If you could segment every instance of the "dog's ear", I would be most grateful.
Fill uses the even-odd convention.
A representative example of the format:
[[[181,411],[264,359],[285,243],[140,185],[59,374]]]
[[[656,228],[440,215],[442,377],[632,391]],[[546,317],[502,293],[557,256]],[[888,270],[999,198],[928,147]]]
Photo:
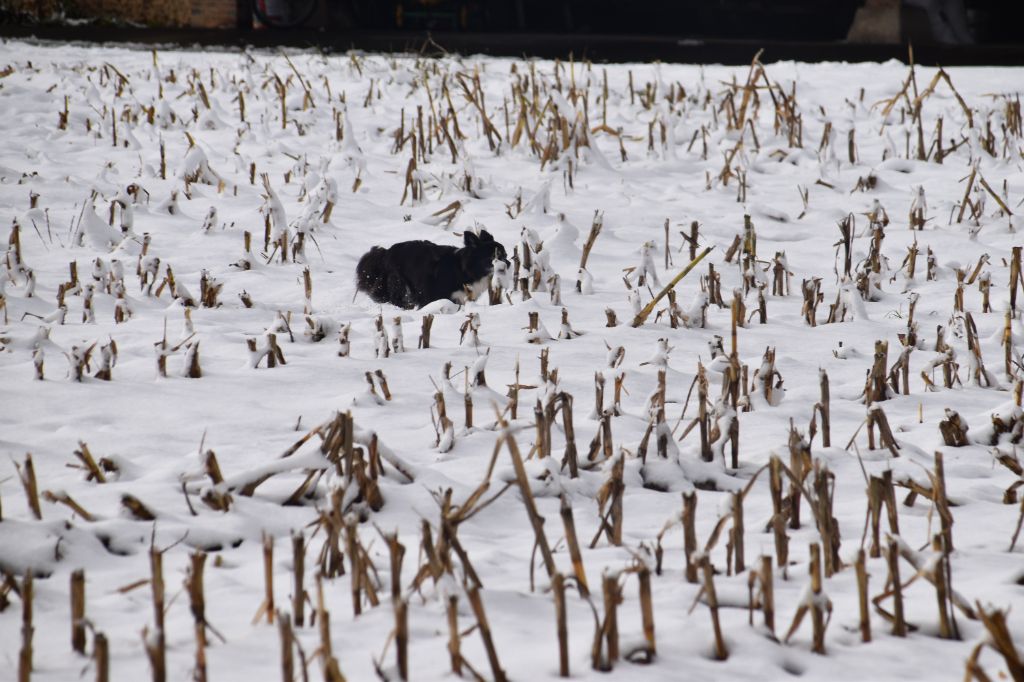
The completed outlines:
[[[486,229],[482,229],[479,234],[479,238],[481,242],[493,242],[495,241],[493,237]]]
[[[480,242],[480,238],[470,230],[467,230],[463,233],[464,243],[465,246],[470,248],[476,246]]]

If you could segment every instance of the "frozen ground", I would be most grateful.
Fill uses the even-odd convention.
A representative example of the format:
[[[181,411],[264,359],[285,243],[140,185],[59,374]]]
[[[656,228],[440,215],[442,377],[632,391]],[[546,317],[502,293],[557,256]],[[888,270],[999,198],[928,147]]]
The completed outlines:
[[[109,643],[112,680],[139,680],[150,675],[141,632],[152,629],[150,543],[165,551],[167,676],[186,679],[195,667],[193,618],[183,585],[191,551],[206,549],[206,617],[217,632],[206,655],[210,680],[275,679],[282,652],[277,627],[253,621],[264,595],[262,533],[276,538],[273,570],[278,608],[292,610],[292,531],[307,537],[306,588],[312,597],[324,532],[314,526],[345,480],[330,469],[296,505],[281,505],[304,480],[303,468],[325,467],[316,436],[250,497],[237,490],[335,411],[350,411],[363,440],[376,432],[384,458],[381,511],[371,513],[349,485],[344,501],[379,577],[380,605],[353,616],[351,572],[323,583],[336,659],[349,681],[396,674],[387,546],[377,531],[396,532],[407,550],[400,582],[408,605],[408,660],[412,679],[451,677],[445,595],[457,594],[460,627],[475,621],[463,588],[465,565],[452,553],[454,579],[413,581],[422,565],[421,521],[440,538],[438,500],[447,488],[458,505],[484,480],[499,430],[487,388],[473,386],[475,428],[465,430],[463,400],[472,366],[487,352],[487,384],[503,395],[521,363],[520,417],[512,425],[559,572],[573,574],[559,512],[559,493],[572,503],[595,612],[571,587],[567,597],[570,669],[574,677],[603,678],[590,667],[596,614],[603,614],[600,579],[637,565],[665,527],[661,572],[652,579],[657,655],[650,666],[618,660],[613,673],[633,679],[959,679],[985,628],[953,608],[959,640],[941,639],[936,591],[923,577],[904,588],[906,619],[916,628],[903,640],[871,606],[872,642],[861,642],[854,561],[865,534],[867,476],[892,468],[895,480],[931,490],[935,451],[942,451],[952,519],[951,587],[972,607],[1008,609],[1009,630],[1024,642],[1024,542],[1008,552],[1022,505],[1003,501],[1014,482],[1015,435],[992,436],[991,415],[1020,420],[1003,346],[1012,246],[1021,244],[1024,187],[1019,110],[1024,68],[948,69],[974,125],[944,79],[920,103],[925,161],[917,160],[918,127],[909,112],[937,72],[919,67],[907,97],[898,97],[909,70],[902,64],[768,64],[754,99],[743,103],[749,68],[665,64],[595,65],[474,58],[417,59],[407,56],[172,52],[9,43],[0,44],[0,226],[20,225],[20,262],[13,244],[0,268],[0,455],[0,566],[9,576],[0,624],[0,665],[12,680],[21,645],[21,601],[11,588],[34,572],[34,680],[93,678],[93,664],[70,648],[69,575],[85,569],[88,621]],[[820,422],[810,451],[835,477],[832,499],[844,568],[823,581],[832,609],[821,655],[813,653],[810,617],[784,644],[748,618],[748,573],[728,570],[729,519],[710,553],[728,659],[716,662],[709,607],[685,574],[680,494],[697,484],[696,537],[702,548],[733,498],[776,453],[788,464],[791,421],[805,437],[819,393],[819,368],[830,378],[832,447],[823,447]],[[436,304],[430,349],[416,349],[422,311],[383,310],[386,329],[401,314],[406,351],[377,358],[374,321],[381,308],[354,292],[354,263],[369,246],[422,237],[450,245],[481,224],[510,250],[531,230],[542,280],[561,277],[561,306],[544,290],[450,308]],[[554,602],[541,556],[530,570],[534,537],[519,488],[513,487],[459,527],[458,538],[475,568],[500,665],[512,680],[556,677],[559,665]],[[738,331],[738,358],[750,370],[750,410],[739,413],[739,469],[731,468],[730,445],[703,464],[696,427],[662,459],[652,438],[645,463],[638,456],[660,367],[665,365],[667,425],[675,428],[700,361],[707,368],[710,401],[718,401],[726,362],[708,351],[716,334],[730,352],[730,301],[743,280],[739,255],[724,261],[746,213],[752,216],[766,301],[767,324],[759,324],[757,288],[745,295],[750,321]],[[909,356],[909,393],[880,402],[900,449],[868,449],[862,393],[877,339],[890,343],[886,371],[898,359],[913,293],[918,346]],[[597,428],[594,372],[608,375],[604,408],[612,407],[614,376],[624,373],[621,409],[610,421],[615,452],[625,456],[622,545],[598,539],[598,493],[614,462],[587,461]],[[635,303],[647,304],[658,285],[627,291],[623,269],[643,264],[646,248],[662,285],[687,263],[690,222],[699,221],[699,245],[716,247],[676,289],[690,328],[671,329],[667,314],[631,328]],[[576,479],[559,466],[566,445],[560,418],[552,430],[552,459],[538,457],[532,407],[557,389],[541,385],[539,354],[544,348],[561,390],[575,396],[575,429],[582,470]],[[821,539],[805,499],[799,529],[789,530],[789,566],[774,569],[776,631],[781,641],[809,591],[809,547]],[[769,483],[764,471],[743,500],[745,565],[776,554]],[[896,488],[900,536],[927,571],[940,564],[929,548],[941,516],[926,494],[905,505],[906,489]],[[875,199],[890,217],[867,299],[837,277],[843,269],[838,222],[853,213],[852,275],[868,267]],[[623,656],[643,643],[636,575],[623,572],[618,621]],[[953,310],[959,267],[970,277],[985,254],[980,273],[962,292],[991,381],[975,381],[964,315]],[[43,498],[37,521],[16,472],[31,452],[39,490],[69,495],[87,515]],[[185,378],[186,346],[167,357],[167,377],[158,377],[156,345],[166,331],[167,347],[197,342],[202,378]],[[938,325],[955,354],[961,383],[948,390],[933,365]],[[73,466],[80,440],[115,468],[101,485]],[[970,425],[969,446],[944,447],[938,424],[950,407]],[[580,337],[528,343],[528,312],[557,337],[563,306]],[[725,307],[711,304],[700,327],[701,280],[711,263],[720,274]],[[286,365],[253,368],[246,341],[263,347],[274,328]],[[753,376],[769,346],[784,384],[767,400]],[[433,420],[435,384],[445,397],[455,442],[439,449]],[[596,211],[604,216],[581,294],[574,291],[580,256]],[[477,630],[464,635],[461,654],[486,679],[494,676]],[[194,307],[188,329],[182,301],[199,297],[203,270],[221,286],[216,307]],[[812,328],[802,313],[801,281],[820,276],[823,299]],[[312,676],[320,677],[319,631],[307,624],[296,631]],[[792,275],[790,295],[771,295],[772,260],[779,251]],[[509,453],[501,450],[486,500],[515,478]],[[867,559],[872,599],[888,587],[885,558]],[[1003,658],[987,647],[977,660],[992,680],[1007,675]],[[90,370],[73,382],[70,354],[95,343]],[[372,397],[364,374],[380,369],[387,378],[391,401]],[[411,176],[421,197],[403,196],[413,143],[427,146]],[[111,382],[96,379],[103,345],[118,349]],[[57,295],[76,261],[80,286],[65,292],[66,317],[60,325]],[[907,229],[918,186],[925,191],[924,230]],[[205,452],[213,449],[226,481],[216,486],[203,471]],[[264,215],[290,252],[264,251]],[[479,346],[459,337],[468,313],[479,314]],[[157,520],[138,520],[121,502],[127,493],[143,503]],[[956,221],[973,162],[979,167],[969,209]],[[135,272],[140,263],[154,267],[156,285],[148,295]],[[304,333],[308,311],[327,333],[318,343]],[[824,323],[844,287],[845,321]],[[203,504],[235,486],[227,512]],[[664,220],[670,220],[672,266],[664,269]],[[350,356],[339,357],[338,332],[350,324]],[[978,282],[991,281],[991,312],[983,312]],[[938,164],[932,141],[941,116],[944,159]],[[608,346],[626,350],[620,367],[608,370]],[[915,239],[920,252],[912,278],[904,260]],[[695,390],[674,438],[697,414]],[[1022,342],[1019,301],[1011,341]],[[667,359],[657,354],[659,337],[673,347]],[[615,310],[620,325],[606,328],[606,308]],[[290,316],[294,343],[276,317]],[[92,320],[82,310],[92,284]],[[159,286],[171,267],[177,286]],[[900,559],[904,583],[915,570]]]

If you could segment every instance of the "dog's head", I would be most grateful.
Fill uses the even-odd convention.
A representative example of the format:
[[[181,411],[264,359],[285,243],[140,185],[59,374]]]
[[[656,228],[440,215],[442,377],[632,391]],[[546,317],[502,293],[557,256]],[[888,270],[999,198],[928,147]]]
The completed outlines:
[[[479,235],[467,230],[464,234],[464,248],[460,250],[460,257],[464,271],[474,279],[489,275],[493,269],[493,263],[496,259],[509,265],[505,249],[501,243],[495,241],[492,235],[486,230],[481,230]]]

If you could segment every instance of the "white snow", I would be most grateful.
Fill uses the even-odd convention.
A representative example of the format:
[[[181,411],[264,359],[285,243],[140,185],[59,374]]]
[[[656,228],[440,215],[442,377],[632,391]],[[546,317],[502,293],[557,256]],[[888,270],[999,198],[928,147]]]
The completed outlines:
[[[518,421],[509,427],[525,459],[535,443],[534,403],[570,392],[581,467],[620,377],[624,391],[610,421],[615,453],[624,456],[623,546],[599,537],[597,492],[610,474],[610,461],[569,477],[561,414],[550,424],[552,460],[525,464],[558,570],[573,574],[559,513],[561,493],[571,501],[594,606],[603,613],[600,575],[622,573],[655,545],[659,529],[680,518],[680,492],[697,489],[697,541],[702,551],[721,513],[774,453],[787,463],[790,421],[806,436],[823,368],[830,378],[832,448],[812,440],[812,455],[835,475],[834,508],[846,560],[861,546],[867,508],[865,473],[927,487],[940,449],[953,516],[952,586],[964,600],[1009,609],[1009,629],[1024,646],[1024,540],[1008,551],[1021,506],[1003,503],[1004,491],[1020,479],[995,458],[1018,453],[1008,434],[993,448],[992,414],[1021,420],[1002,358],[1010,248],[1022,244],[1022,137],[1003,132],[1024,85],[1024,68],[949,68],[950,78],[973,112],[974,129],[943,80],[923,103],[924,145],[942,116],[944,163],[916,160],[917,132],[902,98],[882,113],[909,73],[903,64],[766,64],[776,99],[795,93],[804,147],[793,146],[765,88],[747,105],[744,131],[725,129],[731,106],[739,107],[749,68],[668,64],[609,65],[471,57],[290,53],[303,85],[279,53],[159,50],[143,49],[11,42],[0,43],[0,239],[19,221],[20,262],[10,246],[0,268],[0,570],[35,573],[35,681],[76,679],[90,664],[70,648],[69,574],[82,567],[87,577],[87,618],[109,641],[113,680],[149,678],[141,631],[154,628],[149,588],[120,589],[149,577],[149,543],[166,548],[168,679],[187,679],[194,663],[193,619],[181,584],[194,548],[210,551],[205,580],[207,618],[227,641],[212,637],[207,655],[210,680],[275,679],[280,673],[278,628],[251,621],[263,597],[262,534],[276,538],[273,569],[278,608],[291,609],[291,531],[307,536],[306,589],[311,593],[323,536],[311,527],[343,484],[312,438],[291,457],[279,459],[299,438],[340,411],[351,410],[362,447],[379,438],[383,509],[353,508],[362,541],[380,576],[381,605],[353,616],[350,573],[323,583],[336,657],[348,680],[374,679],[374,658],[394,670],[388,550],[376,531],[397,532],[406,549],[401,579],[409,605],[409,660],[414,680],[450,678],[446,595],[457,594],[460,628],[474,624],[457,558],[456,575],[407,593],[423,560],[420,531],[424,518],[439,539],[439,501],[447,489],[458,506],[483,482],[498,438],[496,407],[521,365]],[[652,576],[658,655],[648,667],[619,660],[614,674],[640,680],[957,679],[985,628],[955,611],[960,641],[939,640],[935,590],[921,578],[905,590],[907,620],[919,628],[900,640],[873,609],[873,643],[859,641],[856,579],[851,565],[823,582],[834,609],[822,656],[812,654],[809,621],[784,645],[747,624],[747,575],[726,574],[728,525],[710,551],[729,659],[714,661],[710,615],[685,577],[682,530],[663,535],[662,574]],[[501,664],[511,680],[558,676],[555,608],[541,557],[530,571],[534,534],[516,486],[458,528],[458,536],[483,584],[482,597]],[[455,245],[480,224],[508,249],[530,242],[541,287],[525,302],[508,272],[503,302],[436,303],[421,311],[400,311],[354,295],[354,264],[369,247],[413,238]],[[723,260],[747,213],[754,219],[760,269],[779,251],[793,276],[791,296],[766,296],[768,325],[757,324],[757,288],[749,291],[737,350],[752,376],[770,346],[786,392],[738,413],[719,399],[727,355],[712,363],[708,345],[719,335],[730,352],[730,292],[742,289],[741,256]],[[677,439],[697,413],[696,391],[679,419],[699,360],[708,368],[711,423],[740,419],[739,468],[733,471],[725,438],[714,443],[715,462],[702,462],[696,426],[660,460],[652,436],[646,472],[662,491],[644,488],[638,451],[660,370],[667,367],[666,421]],[[862,394],[876,339],[889,341],[888,368],[898,357],[913,294],[919,351],[909,354],[911,393],[880,402],[901,451],[868,450]],[[789,530],[791,566],[775,569],[776,633],[781,637],[809,593],[808,545],[820,540],[805,500],[800,530]],[[868,217],[887,210],[882,270],[869,299],[837,277],[837,219],[854,213],[853,272],[869,252]],[[983,314],[976,282],[963,291],[993,388],[975,385],[963,320],[953,316],[956,262],[968,271],[987,253],[992,312]],[[676,287],[684,323],[672,330],[667,314],[634,330],[631,319],[687,262],[690,222],[699,221],[701,245],[717,248]],[[753,483],[744,501],[746,565],[775,552],[766,472]],[[898,487],[899,537],[928,570],[940,515],[923,495],[910,507]],[[571,671],[576,679],[607,679],[591,669],[592,607],[570,588],[567,609]],[[63,504],[43,500],[41,522],[30,512],[16,471],[31,452],[40,491],[65,492],[94,518],[88,521]],[[617,622],[624,645],[642,640],[637,579],[625,571]],[[0,620],[0,669],[17,669],[21,600],[12,592]],[[1014,215],[986,193],[979,216],[954,221],[973,164]],[[943,447],[938,425],[948,407],[973,426],[966,448]],[[117,467],[101,485],[73,466],[80,441]],[[946,390],[934,341],[938,324],[958,359],[961,383]],[[200,498],[275,472],[251,497],[233,493],[230,512],[215,511]],[[479,110],[455,76],[481,83],[487,115],[500,138],[492,151]],[[816,327],[804,323],[800,281],[822,278]],[[463,655],[485,678],[492,676],[478,631],[463,637]],[[460,127],[419,141],[418,107],[426,130],[451,104]],[[254,368],[246,342],[267,351],[273,332],[286,364]],[[725,307],[709,304],[699,282],[711,263],[720,275]],[[325,468],[309,500],[283,506],[309,469]],[[317,677],[318,630],[307,623],[295,632]],[[546,112],[516,135],[520,92],[532,99]],[[577,263],[596,210],[605,224],[582,274]],[[485,501],[516,477],[503,447]],[[401,113],[424,152],[410,171],[411,139],[395,152]],[[868,559],[871,597],[886,589],[886,562]],[[142,501],[157,520],[137,521],[121,507],[125,493]],[[68,362],[94,344],[91,369],[76,383]],[[435,391],[442,390],[453,426],[435,432]],[[206,451],[214,451],[226,481],[215,486],[203,472]],[[202,307],[202,272],[222,287],[215,307]],[[988,649],[979,661],[993,680],[1006,673],[1002,658]],[[400,203],[408,172],[424,188],[422,201]],[[415,344],[424,313],[435,315],[429,350]],[[481,343],[460,343],[460,326],[474,313]],[[919,255],[913,279],[897,268],[916,239]],[[112,339],[111,382],[93,378]],[[65,315],[56,300],[75,260],[80,284],[64,291]],[[671,265],[664,267],[664,220],[671,220]],[[836,301],[847,309],[845,323],[824,323]],[[605,374],[604,403],[595,407],[594,373]],[[474,428],[465,430],[464,392],[473,396]],[[907,229],[914,206],[928,219],[922,232]],[[287,82],[285,127],[275,78]],[[558,383],[540,377],[542,349]],[[485,368],[487,385],[457,375]],[[566,118],[565,130],[548,129],[555,109]],[[936,71],[922,66],[915,74],[922,89]],[[183,376],[197,353],[203,377]],[[855,129],[856,162],[846,154],[849,129]],[[928,248],[937,262],[935,279],[926,278]],[[878,179],[872,191],[854,189],[870,173]],[[538,330],[526,333],[529,312],[539,313]],[[577,335],[560,327],[563,306]],[[605,309],[615,310],[619,325],[607,328]],[[158,356],[166,356],[167,378],[157,375]],[[436,215],[457,200],[451,221]],[[540,162],[551,139],[558,156]],[[746,202],[737,201],[743,168]],[[827,120],[835,124],[818,153]],[[58,127],[67,95],[67,128]],[[925,391],[924,370],[939,390]]]

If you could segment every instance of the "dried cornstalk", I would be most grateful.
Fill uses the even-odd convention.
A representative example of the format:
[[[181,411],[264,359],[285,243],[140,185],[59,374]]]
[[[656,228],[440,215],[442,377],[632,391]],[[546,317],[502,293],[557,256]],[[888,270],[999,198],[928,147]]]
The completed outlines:
[[[148,630],[144,629],[143,634],[144,648],[151,664],[153,682],[164,682],[166,678],[166,639],[164,623],[165,605],[165,586],[163,576],[163,553],[154,546],[150,548],[151,585],[154,616],[154,632],[153,637],[148,637]]]
[[[731,509],[732,521],[732,526],[730,530],[729,541],[734,561],[734,574],[738,575],[742,573],[746,570],[745,564],[744,539],[743,495],[742,491],[737,491],[732,494],[732,505]]]
[[[886,556],[889,572],[888,582],[891,587],[894,602],[892,624],[893,622],[892,635],[899,637],[905,637],[907,632],[907,626],[904,616],[904,608],[902,592],[902,586],[899,573],[899,555],[898,542],[891,537],[888,543]]]
[[[696,556],[697,546],[695,523],[697,499],[696,492],[682,493],[683,507],[681,516],[684,538],[684,551],[686,563],[685,572],[687,583],[697,583],[698,579],[697,571],[699,562]]]
[[[619,585],[619,575],[615,573],[605,573],[602,577],[602,586],[604,613],[601,630],[604,641],[604,656],[597,656],[599,667],[594,668],[606,671],[611,670],[620,656],[617,610],[617,606],[621,601],[621,589]],[[601,651],[600,644],[597,651]]]
[[[562,518],[566,541],[573,567],[574,574],[578,590],[583,597],[588,597],[589,589],[574,520],[572,506],[567,495],[563,494],[561,498],[560,514]]]
[[[888,342],[876,340],[874,350],[873,363],[868,375],[864,391],[865,403],[869,405],[876,402],[887,400],[889,396],[886,380],[887,376],[886,369],[888,353]]]
[[[882,507],[886,508],[890,532],[895,535],[899,533],[897,509],[891,470],[885,470],[881,477],[873,476],[868,481],[868,510],[872,539],[869,554],[873,559],[881,556],[880,524]]]
[[[827,465],[823,465],[820,460],[814,462],[813,470],[814,474],[813,487],[815,498],[814,502],[817,508],[816,518],[825,555],[824,560],[825,576],[830,577],[842,569],[843,565],[839,555],[840,543],[840,532],[838,522],[833,515],[833,492],[835,484],[835,475],[829,471]]]
[[[275,611],[274,602],[273,573],[273,537],[268,534],[264,534],[262,542],[263,556],[264,582],[264,599],[252,620],[253,624],[257,623],[265,614],[267,624],[273,624]]]
[[[700,557],[699,563],[703,576],[703,586],[699,594],[703,594],[711,615],[714,637],[714,654],[716,659],[722,661],[727,660],[729,653],[722,635],[718,611],[719,607],[713,579],[714,572],[709,557],[705,554]]]
[[[18,662],[18,682],[29,682],[33,665],[33,638],[34,634],[33,613],[33,603],[34,599],[33,578],[31,569],[27,569],[19,590],[22,603],[21,647],[19,651]]]
[[[294,682],[294,651],[296,644],[290,618],[287,613],[278,611],[277,616],[281,647],[281,658],[282,682]]]
[[[978,602],[977,607],[980,618],[988,634],[988,641],[977,645],[975,652],[977,652],[986,644],[993,649],[1003,658],[1012,679],[1016,682],[1024,682],[1024,662],[1014,641],[1006,622],[1007,611],[996,609],[987,610]],[[980,671],[980,667],[975,667],[975,677]],[[971,657],[976,660],[976,653]]]
[[[467,586],[467,596],[472,607],[488,658],[492,673],[494,682],[506,682],[507,678],[500,665],[481,597],[479,589],[476,585]]]
[[[152,521],[156,519],[155,513],[138,499],[132,495],[126,493],[121,496],[121,504],[136,520],[145,521]]]
[[[968,427],[966,423],[956,411],[946,408],[945,411],[945,418],[939,422],[939,429],[945,445],[953,447],[962,447],[968,445],[970,442],[967,435]]]
[[[749,625],[753,625],[753,613],[756,608],[760,607],[763,613],[764,625],[774,639],[775,635],[775,617],[772,557],[765,555],[760,558],[760,566],[756,569],[751,569],[748,576]],[[755,587],[759,588],[755,594]]]
[[[559,655],[559,675],[564,678],[570,677],[569,660],[568,639],[567,618],[564,577],[561,573],[556,573],[552,578],[552,590],[554,597],[556,616],[556,630],[558,639]]]
[[[431,330],[434,318],[433,314],[427,314],[422,317],[421,330],[418,343],[418,347],[422,349],[430,348],[430,338]]]
[[[598,492],[597,500],[599,505],[599,526],[590,544],[591,549],[595,548],[602,532],[613,546],[621,546],[622,542],[623,516],[623,497],[625,486],[623,479],[625,453],[621,451],[615,458],[609,470],[608,476]]]
[[[15,462],[15,467],[24,489],[27,501],[30,509],[34,517],[38,520],[42,520],[42,514],[39,499],[39,495],[34,465],[31,454],[27,454],[23,466]]]
[[[94,637],[93,658],[96,669],[96,682],[108,682],[109,678],[109,662],[108,643],[105,634],[101,632],[97,632]]]
[[[825,655],[824,636],[831,617],[832,603],[822,592],[821,557],[821,550],[819,544],[813,544],[809,547],[811,551],[810,568],[811,588],[806,597],[805,601],[799,605],[784,641],[788,642],[799,626],[806,614],[810,611],[812,624],[812,652]],[[828,617],[824,616],[827,611]]]
[[[824,369],[819,369],[820,400],[815,406],[815,410],[820,417],[822,440],[822,447],[831,447],[830,410],[830,392],[829,379],[827,373]]]
[[[631,324],[634,328],[642,326],[646,320],[654,310],[662,298],[671,290],[711,251],[713,247],[706,247],[703,251],[672,279],[634,318]]]
[[[71,641],[73,650],[78,653],[84,655],[86,644],[86,629],[85,612],[86,608],[85,587],[85,574],[83,569],[77,569],[71,573],[70,584],[71,626]]]
[[[859,549],[856,556],[855,564],[855,568],[858,591],[859,621],[859,626],[862,642],[871,642],[871,632],[870,616],[868,604],[868,581],[869,577],[866,568],[866,564],[865,553],[863,549]]]
[[[293,623],[295,627],[303,627],[305,619],[305,603],[309,598],[303,586],[304,581],[306,545],[304,535],[300,532],[292,533],[293,565],[293,593],[292,597],[293,615]]]
[[[645,647],[629,656],[630,661],[636,662],[651,663],[656,655],[656,643],[653,600],[652,599],[650,570],[645,563],[641,562],[636,569],[639,585],[639,597],[641,612],[641,619],[645,643]]]
[[[206,556],[205,552],[197,551],[190,555],[190,565],[185,584],[189,594],[190,606],[195,622],[196,653],[195,658],[196,663],[194,674],[196,682],[206,682],[207,678],[206,659],[206,649],[207,645],[204,586],[204,571]]]
[[[400,598],[394,602],[395,626],[396,666],[398,670],[399,678],[404,681],[409,679],[408,666],[408,641],[409,637],[408,628],[408,603],[403,599]]]

